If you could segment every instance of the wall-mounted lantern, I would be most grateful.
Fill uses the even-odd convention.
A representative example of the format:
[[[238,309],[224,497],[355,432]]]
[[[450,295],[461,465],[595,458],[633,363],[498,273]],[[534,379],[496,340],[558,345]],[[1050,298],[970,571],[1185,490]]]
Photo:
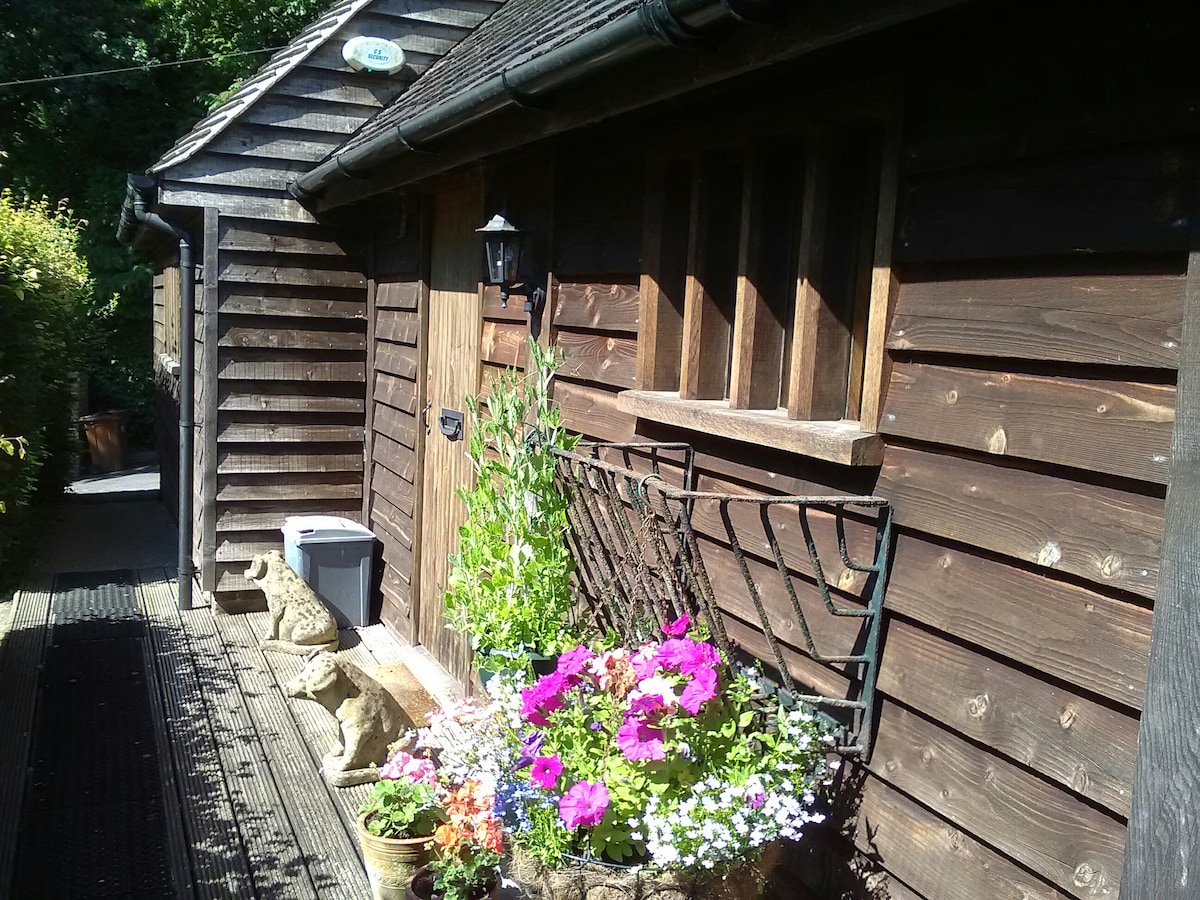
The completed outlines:
[[[533,316],[540,311],[545,299],[545,289],[536,282],[540,279],[521,279],[520,268],[524,233],[508,221],[504,213],[497,213],[487,224],[475,230],[484,237],[486,282],[491,285],[499,285],[501,305],[506,308],[511,293],[525,296],[524,310]]]

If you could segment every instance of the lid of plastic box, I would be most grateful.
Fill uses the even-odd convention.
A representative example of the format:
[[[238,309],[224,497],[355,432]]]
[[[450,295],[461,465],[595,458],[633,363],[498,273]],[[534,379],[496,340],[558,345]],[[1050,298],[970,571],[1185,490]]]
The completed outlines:
[[[376,538],[374,533],[364,526],[345,518],[320,515],[287,517],[281,529],[285,538],[295,544],[345,542]]]

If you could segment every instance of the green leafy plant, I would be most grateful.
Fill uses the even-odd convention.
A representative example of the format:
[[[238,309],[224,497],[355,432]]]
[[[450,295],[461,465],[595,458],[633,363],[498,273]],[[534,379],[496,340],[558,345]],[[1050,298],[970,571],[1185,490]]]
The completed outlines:
[[[469,634],[472,647],[478,654],[519,658],[526,653],[553,654],[577,641],[569,619],[572,606],[570,579],[574,564],[567,545],[567,500],[555,484],[556,449],[573,449],[579,440],[564,429],[559,408],[550,401],[549,390],[556,363],[553,350],[544,350],[530,338],[526,373],[508,369],[492,380],[485,408],[478,398],[468,398],[471,428],[470,453],[476,472],[475,486],[459,491],[469,510],[466,522],[460,529],[460,549],[452,557],[446,605],[449,628]]]
[[[391,838],[411,838],[432,836],[438,826],[447,820],[440,806],[435,769],[431,761],[415,757],[402,750],[395,750],[380,771],[381,777],[358,812],[365,817],[365,828],[373,835]]]
[[[72,448],[74,428],[70,418],[72,390],[79,363],[79,336],[84,326],[84,312],[91,285],[88,270],[78,251],[80,224],[63,204],[23,199],[6,190],[0,194],[0,434],[23,436],[4,439],[0,446],[0,507],[8,513],[0,527],[0,574],[0,579],[20,576],[19,568],[8,564],[21,556],[20,541],[32,537],[37,520],[36,501],[40,491],[48,496],[62,484]]]

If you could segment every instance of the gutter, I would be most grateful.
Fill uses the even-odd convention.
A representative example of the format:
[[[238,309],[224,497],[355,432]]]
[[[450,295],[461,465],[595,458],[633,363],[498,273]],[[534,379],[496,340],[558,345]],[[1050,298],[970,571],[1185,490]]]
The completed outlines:
[[[290,194],[306,206],[314,205],[319,195],[337,183],[365,177],[374,168],[408,153],[419,152],[420,145],[441,138],[510,108],[531,105],[536,98],[600,70],[609,69],[641,53],[661,47],[706,47],[719,25],[733,21],[745,23],[773,23],[790,3],[778,0],[645,0],[633,11],[554,50],[513,67],[354,148],[336,154],[289,185]]]
[[[178,609],[191,610],[194,569],[192,559],[193,529],[194,392],[195,356],[194,326],[195,314],[195,245],[190,233],[180,225],[167,221],[156,213],[148,211],[159,183],[155,178],[130,174],[127,178],[127,187],[116,235],[121,242],[131,242],[141,226],[149,227],[170,235],[179,241],[180,288],[180,350],[179,453],[178,576]]]

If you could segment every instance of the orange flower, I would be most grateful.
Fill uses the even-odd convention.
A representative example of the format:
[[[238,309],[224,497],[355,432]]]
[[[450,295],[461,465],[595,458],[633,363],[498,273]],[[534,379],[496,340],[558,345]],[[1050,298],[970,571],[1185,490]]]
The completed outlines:
[[[435,831],[433,838],[434,843],[443,847],[450,847],[456,844],[460,839],[460,832],[451,824],[447,823],[439,826]]]
[[[498,822],[493,818],[489,818],[477,827],[475,834],[475,840],[485,848],[499,854],[503,854],[503,836]]]

